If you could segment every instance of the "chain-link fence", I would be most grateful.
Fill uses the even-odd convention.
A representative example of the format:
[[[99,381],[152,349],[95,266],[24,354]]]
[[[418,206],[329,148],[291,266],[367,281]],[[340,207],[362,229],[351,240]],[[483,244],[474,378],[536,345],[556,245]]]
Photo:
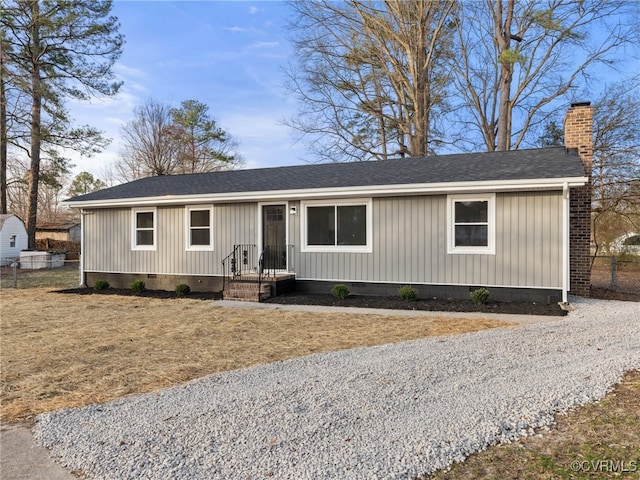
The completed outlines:
[[[32,264],[26,265],[21,265],[20,259],[15,259],[11,261],[7,265],[0,267],[0,288],[4,289],[15,288],[29,288],[46,287],[63,289],[66,288],[73,288],[79,285],[79,260],[62,260],[53,256],[45,259],[41,258],[35,259],[27,258],[21,260]]]
[[[593,287],[607,289],[619,292],[640,294],[640,256],[628,255],[622,255],[620,256],[597,256],[593,258],[591,278],[591,283]]]

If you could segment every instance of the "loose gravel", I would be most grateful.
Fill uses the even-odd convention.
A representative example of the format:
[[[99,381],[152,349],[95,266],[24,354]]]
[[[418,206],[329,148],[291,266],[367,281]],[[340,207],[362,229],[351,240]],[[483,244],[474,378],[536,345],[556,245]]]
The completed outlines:
[[[627,302],[580,301],[578,309],[559,321],[315,355],[209,376],[174,388],[78,409],[67,409],[38,416],[35,436],[66,468],[83,470],[89,479],[411,479],[445,467],[497,442],[510,442],[553,423],[554,414],[602,398],[628,369],[640,369],[640,304]]]

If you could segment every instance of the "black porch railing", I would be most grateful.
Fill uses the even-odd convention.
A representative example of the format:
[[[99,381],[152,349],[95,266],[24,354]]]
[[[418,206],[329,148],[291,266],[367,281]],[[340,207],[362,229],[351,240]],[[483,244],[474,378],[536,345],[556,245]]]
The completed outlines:
[[[286,245],[267,245],[261,253],[260,260],[260,270],[269,272],[282,271],[287,271],[287,264],[288,250],[290,246]]]
[[[232,279],[244,275],[257,275],[259,286],[265,277],[274,276],[279,271],[287,271],[291,268],[288,265],[288,259],[291,260],[290,252],[294,246],[288,245],[268,245],[264,249],[258,256],[256,244],[239,244],[234,246],[233,251],[222,260],[223,270],[223,290],[228,279]]]
[[[229,255],[222,260],[223,270],[223,291],[227,279],[247,274],[257,273],[258,261],[259,260],[256,255],[257,249],[255,244],[236,244]]]

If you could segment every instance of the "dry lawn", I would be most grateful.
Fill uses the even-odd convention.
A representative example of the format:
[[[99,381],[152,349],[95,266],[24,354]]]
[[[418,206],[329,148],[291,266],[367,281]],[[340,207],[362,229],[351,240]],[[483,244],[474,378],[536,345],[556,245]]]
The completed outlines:
[[[489,319],[477,320],[430,317],[391,317],[375,315],[302,313],[277,310],[255,310],[215,307],[211,302],[188,299],[163,300],[139,297],[56,294],[44,288],[4,289],[0,291],[1,315],[0,369],[1,373],[0,418],[3,422],[25,421],[40,413],[65,407],[76,407],[167,387],[209,374],[315,353],[509,326],[504,322]]]
[[[627,372],[620,384],[601,401],[575,409],[564,416],[556,416],[557,423],[550,432],[540,432],[537,436],[525,438],[515,443],[491,447],[485,451],[471,456],[462,463],[454,465],[450,471],[440,471],[426,478],[430,480],[484,479],[519,480],[586,479],[640,479],[640,371]]]

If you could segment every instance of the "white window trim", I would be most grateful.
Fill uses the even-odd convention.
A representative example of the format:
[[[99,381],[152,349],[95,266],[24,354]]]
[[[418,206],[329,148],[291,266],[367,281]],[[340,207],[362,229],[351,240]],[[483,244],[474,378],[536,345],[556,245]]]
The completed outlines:
[[[301,252],[365,253],[372,253],[373,249],[373,235],[372,220],[373,216],[372,209],[372,198],[355,198],[353,199],[323,200],[309,201],[301,201],[300,206],[301,224]],[[355,206],[362,205],[366,206],[366,245],[359,246],[339,245],[307,245],[307,207],[338,206],[345,206]]]
[[[132,246],[132,250],[143,251],[155,251],[157,247],[157,240],[158,222],[157,209],[154,207],[150,208],[131,208],[131,227],[132,237],[131,242]],[[137,226],[136,221],[137,213],[149,213],[149,212],[153,213],[153,245],[137,245],[136,241],[137,239]]]
[[[488,194],[450,195],[447,198],[447,254],[482,254],[495,255],[496,229],[495,192]],[[487,239],[488,244],[486,247],[472,246],[455,246],[455,221],[454,213],[455,203],[465,201],[488,201],[488,215],[487,222],[488,226]]]
[[[213,235],[214,231],[213,227],[214,223],[214,209],[213,205],[193,205],[185,207],[185,241],[186,251],[214,251],[214,237]],[[194,210],[199,211],[209,210],[209,219],[210,245],[191,245],[191,235],[190,212]]]

